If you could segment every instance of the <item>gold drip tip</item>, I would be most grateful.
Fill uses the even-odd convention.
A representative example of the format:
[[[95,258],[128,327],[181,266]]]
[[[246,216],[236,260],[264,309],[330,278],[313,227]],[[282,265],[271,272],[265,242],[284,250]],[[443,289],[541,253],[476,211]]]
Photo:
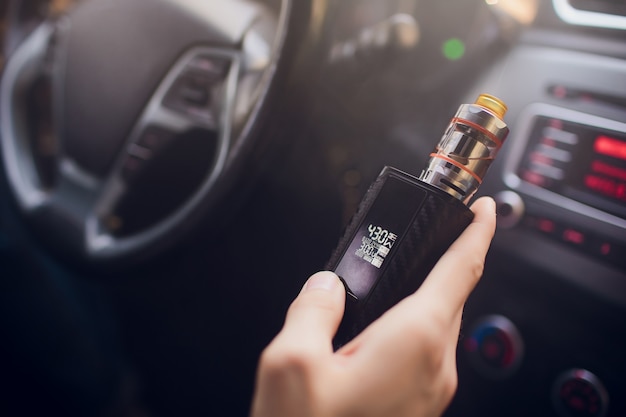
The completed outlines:
[[[504,119],[504,115],[506,114],[508,108],[505,103],[496,97],[488,94],[482,94],[476,99],[475,104],[481,106],[497,115],[500,119]]]

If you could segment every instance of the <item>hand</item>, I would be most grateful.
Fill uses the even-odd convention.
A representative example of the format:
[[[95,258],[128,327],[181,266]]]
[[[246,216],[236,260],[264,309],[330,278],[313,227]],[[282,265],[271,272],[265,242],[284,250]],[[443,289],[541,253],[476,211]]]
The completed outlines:
[[[290,307],[282,330],[261,355],[251,417],[329,417],[350,416],[369,417],[439,416],[449,403],[457,387],[456,351],[464,303],[483,273],[484,260],[495,230],[495,203],[489,198],[481,198],[473,204],[474,220],[443,256],[419,289],[387,312],[341,349],[333,353],[332,340],[343,315],[345,292],[336,275],[330,272],[319,272],[310,278]]]

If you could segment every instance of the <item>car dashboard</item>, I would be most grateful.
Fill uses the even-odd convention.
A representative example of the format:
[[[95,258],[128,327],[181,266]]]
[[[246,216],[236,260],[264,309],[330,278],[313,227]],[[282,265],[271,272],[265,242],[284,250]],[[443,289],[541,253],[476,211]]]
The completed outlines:
[[[498,229],[487,258],[484,276],[466,305],[458,353],[459,389],[445,416],[498,416],[621,417],[626,415],[626,215],[626,7],[612,0],[389,0],[312,1],[307,31],[311,47],[296,52],[289,87],[262,134],[275,136],[272,149],[259,155],[221,228],[209,224],[160,256],[123,268],[89,268],[51,257],[26,227],[16,226],[19,216],[3,195],[0,242],[3,262],[10,264],[14,253],[28,247],[27,263],[37,264],[36,271],[71,284],[73,301],[91,300],[91,322],[84,324],[111,373],[94,368],[90,381],[108,381],[119,370],[135,405],[156,416],[195,415],[230,410],[232,415],[247,414],[257,356],[280,327],[287,306],[308,275],[322,268],[372,180],[386,164],[418,175],[458,104],[471,102],[481,93],[493,94],[507,103],[510,134],[478,193],[495,197],[498,209]],[[15,267],[15,274],[35,274],[31,265]],[[73,2],[53,2],[59,15]],[[29,386],[25,379],[17,378],[19,387]]]
[[[530,414],[572,416],[577,415],[620,415],[624,413],[621,351],[625,347],[624,327],[626,232],[623,172],[626,167],[620,149],[624,149],[625,116],[624,97],[625,70],[624,59],[623,10],[606,2],[579,2],[555,1],[538,16],[533,28],[521,34],[520,41],[472,87],[473,92],[487,89],[508,99],[512,132],[504,157],[497,161],[482,191],[494,196],[499,206],[499,228],[483,281],[467,306],[467,338],[461,343],[460,378],[468,374],[466,385],[459,390],[458,405],[473,398],[482,398],[482,411],[513,415]]]

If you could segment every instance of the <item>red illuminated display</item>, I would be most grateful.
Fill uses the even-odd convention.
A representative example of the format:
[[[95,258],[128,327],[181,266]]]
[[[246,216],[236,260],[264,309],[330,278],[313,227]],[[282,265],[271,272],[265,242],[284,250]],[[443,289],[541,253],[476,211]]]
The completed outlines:
[[[598,136],[594,143],[594,150],[599,154],[605,155],[619,159],[626,160],[626,142],[613,138],[606,136]]]
[[[624,163],[626,160],[626,141],[605,135],[598,135],[594,142],[593,148],[598,158],[603,158],[599,155],[615,158],[611,163],[606,159],[595,159],[591,161],[591,171],[584,178],[584,185],[590,190],[621,201],[626,201],[626,167]]]
[[[589,189],[619,200],[626,201],[626,183],[624,182],[616,181],[611,179],[589,174],[584,177],[585,184]]]
[[[626,169],[610,165],[600,161],[595,160],[592,163],[591,167],[593,171],[597,173],[606,175],[615,178],[619,180],[626,181]]]
[[[516,172],[520,179],[529,185],[545,189],[611,214],[616,215],[626,220],[626,130],[581,124],[571,120],[562,120],[540,116],[534,126],[522,161]],[[540,231],[554,236],[571,244],[586,245],[585,237],[572,230],[562,230],[549,221],[539,221],[532,225]],[[608,256],[612,251],[610,244],[601,248],[601,254]]]

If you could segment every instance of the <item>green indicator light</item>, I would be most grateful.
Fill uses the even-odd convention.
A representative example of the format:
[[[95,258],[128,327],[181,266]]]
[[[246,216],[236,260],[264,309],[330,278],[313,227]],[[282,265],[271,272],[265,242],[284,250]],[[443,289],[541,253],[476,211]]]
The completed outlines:
[[[442,46],[442,50],[443,54],[447,59],[452,61],[460,59],[464,55],[465,51],[465,44],[460,39],[456,38],[452,38],[445,41]]]

